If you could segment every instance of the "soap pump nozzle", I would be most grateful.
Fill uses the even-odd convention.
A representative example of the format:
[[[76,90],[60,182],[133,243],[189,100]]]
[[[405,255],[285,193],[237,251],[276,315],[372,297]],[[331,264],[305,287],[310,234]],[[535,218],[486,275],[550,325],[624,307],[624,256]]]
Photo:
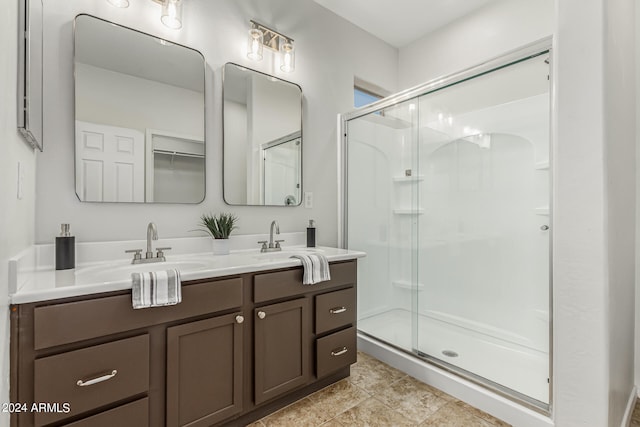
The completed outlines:
[[[62,223],[61,226],[61,231],[60,236],[63,237],[71,237],[70,224],[66,223]]]

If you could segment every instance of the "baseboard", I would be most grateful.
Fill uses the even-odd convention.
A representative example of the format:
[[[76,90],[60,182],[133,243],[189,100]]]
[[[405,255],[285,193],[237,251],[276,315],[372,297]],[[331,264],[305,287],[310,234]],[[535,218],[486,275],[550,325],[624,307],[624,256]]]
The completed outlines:
[[[639,393],[638,387],[634,386],[630,394],[625,412],[621,425],[621,427],[629,427],[631,420],[633,411],[635,407],[635,403],[638,396],[638,391]]]

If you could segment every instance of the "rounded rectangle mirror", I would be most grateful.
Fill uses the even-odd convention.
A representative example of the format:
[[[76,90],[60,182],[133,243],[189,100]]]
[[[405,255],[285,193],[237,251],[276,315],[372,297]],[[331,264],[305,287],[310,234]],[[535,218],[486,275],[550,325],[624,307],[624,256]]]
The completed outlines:
[[[223,156],[223,189],[224,199],[227,204],[236,205],[297,206],[301,204],[302,186],[302,91],[299,85],[228,62],[224,67],[223,82],[223,123],[224,127]]]
[[[76,192],[79,200],[89,202],[136,202],[201,203],[205,196],[205,62],[201,53],[195,50],[82,13],[75,18],[75,49],[74,62],[75,84],[75,166]]]

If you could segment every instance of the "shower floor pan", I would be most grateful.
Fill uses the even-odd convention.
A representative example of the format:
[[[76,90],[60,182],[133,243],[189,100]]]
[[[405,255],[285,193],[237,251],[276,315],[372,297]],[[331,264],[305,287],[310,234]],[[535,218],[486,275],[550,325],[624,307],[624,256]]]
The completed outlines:
[[[505,341],[423,315],[418,315],[417,351],[462,369],[543,403],[549,403],[549,385],[548,381],[549,363],[548,353]],[[410,352],[416,352],[412,340],[412,315],[410,311],[401,309],[393,309],[358,321],[358,330],[382,341]]]

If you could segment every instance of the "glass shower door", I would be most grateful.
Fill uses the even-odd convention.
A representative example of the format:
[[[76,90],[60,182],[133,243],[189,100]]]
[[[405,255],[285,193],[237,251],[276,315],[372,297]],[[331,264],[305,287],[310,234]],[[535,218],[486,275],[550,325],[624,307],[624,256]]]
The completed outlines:
[[[418,240],[415,321],[417,325],[415,352],[500,389],[514,391],[525,399],[549,403],[549,237],[550,216],[548,55],[541,55],[421,96],[419,100],[420,119],[418,151],[420,172],[423,178],[418,185],[419,209],[425,213],[418,216],[417,235]]]
[[[418,232],[418,216],[422,213],[418,205],[417,108],[417,100],[411,100],[347,122],[348,143],[347,152],[349,167],[347,173],[347,194],[348,248],[366,252],[367,256],[358,261],[358,330],[407,351],[411,351],[416,347],[415,308],[416,302],[415,293]]]

